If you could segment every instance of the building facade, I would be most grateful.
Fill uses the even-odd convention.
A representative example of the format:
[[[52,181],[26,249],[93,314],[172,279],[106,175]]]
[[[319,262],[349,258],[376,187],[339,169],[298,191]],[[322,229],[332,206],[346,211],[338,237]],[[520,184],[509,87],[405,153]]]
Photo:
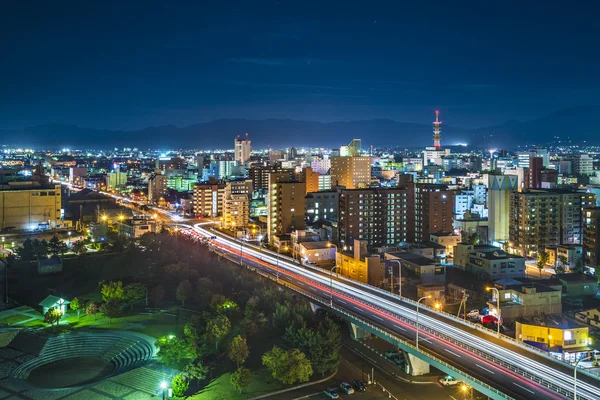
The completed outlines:
[[[584,209],[583,230],[583,266],[587,267],[596,268],[599,266],[600,244],[600,207],[589,207]]]
[[[150,204],[158,204],[161,198],[163,198],[168,192],[168,179],[166,175],[160,174],[153,174],[148,181],[148,200]]]
[[[223,212],[225,196],[225,184],[209,183],[199,183],[194,186],[193,201],[193,211],[196,216],[209,217],[213,217],[222,216]]]
[[[371,174],[370,157],[364,156],[350,157],[352,156],[336,156],[331,158],[331,174],[332,186],[342,186],[348,189],[365,188],[369,186],[371,179]]]
[[[226,182],[223,204],[223,214],[224,224],[243,229],[248,226],[250,214],[250,202],[252,195],[252,180],[237,180],[235,181]]]
[[[415,185],[415,241],[429,241],[431,234],[442,232],[453,232],[454,192],[450,191],[446,185],[428,184],[421,184],[419,183]]]
[[[60,185],[55,185],[43,186],[38,183],[30,182],[11,182],[6,185],[0,185],[0,222],[2,230],[39,230],[52,229],[62,226],[61,211],[62,207],[61,200],[61,189]]]
[[[306,209],[308,222],[314,222],[320,219],[324,219],[338,221],[339,195],[338,191],[333,191],[324,191],[308,193],[306,197]]]
[[[234,141],[234,160],[239,164],[243,164],[247,162],[250,158],[251,146],[251,141],[247,137],[244,139],[240,139],[238,136]]]
[[[267,204],[267,230],[270,243],[274,242],[276,236],[288,235],[294,230],[303,230],[305,226],[306,202],[305,196],[306,192],[305,183],[290,180],[288,173],[271,173],[269,177]]]
[[[518,177],[514,175],[489,175],[488,182],[488,237],[490,241],[505,242],[509,240],[509,223],[510,193],[518,190]]]

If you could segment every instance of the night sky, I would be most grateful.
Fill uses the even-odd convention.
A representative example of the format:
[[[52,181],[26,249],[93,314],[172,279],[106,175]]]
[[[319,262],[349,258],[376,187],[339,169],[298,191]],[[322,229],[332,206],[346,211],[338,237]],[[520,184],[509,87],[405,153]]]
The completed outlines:
[[[532,119],[562,108],[600,103],[599,1],[504,2],[500,1],[455,2],[451,1],[258,1],[90,1],[5,1],[0,12],[0,129],[51,123],[65,123],[95,128],[134,129],[163,124],[184,125],[221,118],[285,118],[325,121],[386,118],[409,122],[431,123],[434,109],[440,109],[446,124],[468,128],[501,123],[510,119]]]

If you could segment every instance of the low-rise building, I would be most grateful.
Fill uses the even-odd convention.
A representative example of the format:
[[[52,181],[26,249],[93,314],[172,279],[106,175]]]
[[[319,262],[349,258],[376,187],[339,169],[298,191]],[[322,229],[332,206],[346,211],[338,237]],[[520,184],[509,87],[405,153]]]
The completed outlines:
[[[299,256],[303,263],[322,266],[327,265],[334,265],[336,258],[336,248],[326,241],[308,241],[299,243]]]
[[[593,327],[600,328],[600,307],[598,308],[594,308],[578,312],[577,312],[575,316],[577,320],[581,321]]]
[[[424,284],[444,284],[446,280],[446,267],[437,263],[432,259],[424,257],[420,255],[409,252],[391,252],[383,254],[386,260],[398,260],[403,267],[420,279],[420,282]]]
[[[134,239],[139,237],[146,233],[156,233],[158,230],[156,221],[154,220],[135,218],[127,219],[122,221],[118,220],[116,224],[116,228],[119,236],[121,236]]]
[[[461,242],[461,235],[456,235],[451,232],[446,233],[440,233],[430,234],[430,242],[438,244],[444,246],[446,249],[445,254],[446,252],[446,257],[453,258],[454,248],[457,244]]]
[[[336,253],[336,259],[337,273],[341,275],[357,281],[370,284],[376,286],[380,286],[384,283],[386,271],[385,264],[381,259],[380,254],[369,254],[367,250],[367,242],[363,240],[354,239],[353,254],[340,251]]]
[[[489,245],[476,245],[465,243],[460,243],[455,247],[454,254],[454,266],[464,270],[478,275],[484,278],[488,278],[494,280],[505,278],[518,278],[525,277],[525,258],[520,256],[509,254],[497,247]]]
[[[563,297],[579,298],[586,296],[596,296],[598,292],[598,285],[597,278],[586,274],[578,273],[562,273],[555,276],[562,284],[563,288]]]
[[[421,284],[417,285],[417,298],[426,297],[425,303],[432,307],[440,306],[440,310],[445,302],[445,285],[433,284]]]
[[[521,317],[529,318],[544,315],[562,314],[562,289],[559,287],[551,287],[544,285],[533,283],[525,283],[517,282],[506,285],[500,285],[496,284],[500,298],[500,314],[504,321],[515,320]],[[491,291],[492,297],[487,304],[491,313],[497,315],[496,291]]]
[[[577,269],[577,265],[581,263],[583,253],[581,245],[576,245],[571,244],[567,245],[558,245],[556,248],[556,256],[555,265],[560,266],[565,270],[573,270]]]
[[[526,343],[553,353],[566,361],[576,361],[581,353],[587,354],[590,349],[589,328],[563,319],[559,322],[549,318],[543,319],[528,319],[520,318],[516,321],[515,328],[517,341]]]

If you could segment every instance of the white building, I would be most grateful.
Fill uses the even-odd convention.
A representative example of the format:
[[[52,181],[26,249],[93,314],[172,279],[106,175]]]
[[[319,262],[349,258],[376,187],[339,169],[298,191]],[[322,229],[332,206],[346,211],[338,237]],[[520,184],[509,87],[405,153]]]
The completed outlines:
[[[426,147],[423,153],[423,167],[428,165],[433,164],[441,166],[443,165],[443,157],[450,156],[450,149],[442,149],[434,147]]]
[[[576,155],[573,160],[573,173],[581,175],[591,175],[594,173],[593,166],[593,159],[586,154],[581,155]]]
[[[511,191],[517,191],[517,176],[505,175],[490,175],[488,186],[488,214],[489,224],[488,222],[489,232],[488,237],[490,241],[503,241],[508,240],[509,234],[509,208],[510,200],[509,195]]]
[[[251,143],[250,139],[240,139],[238,136],[234,141],[234,160],[240,164],[244,164],[250,159]]]
[[[322,159],[318,159],[312,160],[311,165],[313,172],[316,172],[322,175],[324,175],[328,173],[331,167],[331,161],[327,155]]]

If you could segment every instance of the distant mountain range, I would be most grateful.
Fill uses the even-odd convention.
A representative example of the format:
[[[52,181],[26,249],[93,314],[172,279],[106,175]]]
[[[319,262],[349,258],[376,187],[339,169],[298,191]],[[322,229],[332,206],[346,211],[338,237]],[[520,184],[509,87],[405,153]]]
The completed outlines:
[[[314,146],[333,148],[348,143],[354,138],[361,138],[364,147],[371,146],[421,147],[432,143],[432,128],[430,124],[405,123],[387,119],[380,119],[325,123],[313,121],[270,119],[264,120],[220,119],[183,127],[169,125],[129,131],[104,130],[57,124],[41,125],[20,129],[0,130],[0,144],[39,148],[58,148],[62,147],[85,148],[101,148],[126,147],[175,149],[179,148],[224,149],[232,148],[234,136],[248,134],[254,148],[302,146]],[[509,121],[501,125],[474,129],[465,129],[444,125],[442,131],[442,145],[465,143],[475,147],[496,147],[510,149],[520,145],[549,142],[556,136],[573,138],[593,144],[600,144],[600,129],[595,121],[600,117],[600,106],[582,106],[552,113],[542,118],[525,122]]]

